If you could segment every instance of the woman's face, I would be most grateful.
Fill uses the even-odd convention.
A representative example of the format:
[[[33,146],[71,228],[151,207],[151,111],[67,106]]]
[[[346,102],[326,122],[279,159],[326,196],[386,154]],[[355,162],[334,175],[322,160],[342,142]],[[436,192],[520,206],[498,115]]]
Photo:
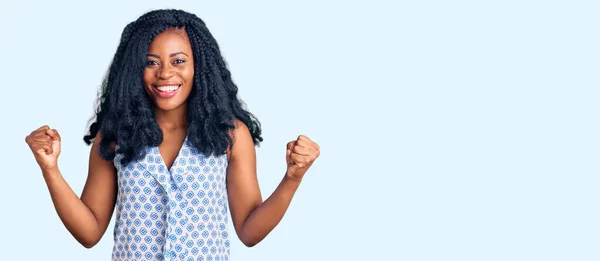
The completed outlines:
[[[194,71],[194,64],[192,51],[188,36],[184,29],[168,29],[157,36],[152,42],[148,50],[146,66],[144,71],[143,78],[145,88],[149,96],[153,101],[157,109],[167,111],[175,109],[186,103],[188,97],[193,87]]]

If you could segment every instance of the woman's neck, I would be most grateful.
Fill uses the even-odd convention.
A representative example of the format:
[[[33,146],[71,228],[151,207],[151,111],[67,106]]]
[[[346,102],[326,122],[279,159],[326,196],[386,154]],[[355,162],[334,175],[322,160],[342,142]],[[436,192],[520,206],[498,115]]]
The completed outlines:
[[[186,106],[185,104],[175,109],[169,111],[165,111],[158,109],[156,110],[155,115],[155,119],[157,123],[163,132],[168,131],[175,131],[183,129],[187,129],[187,123]]]

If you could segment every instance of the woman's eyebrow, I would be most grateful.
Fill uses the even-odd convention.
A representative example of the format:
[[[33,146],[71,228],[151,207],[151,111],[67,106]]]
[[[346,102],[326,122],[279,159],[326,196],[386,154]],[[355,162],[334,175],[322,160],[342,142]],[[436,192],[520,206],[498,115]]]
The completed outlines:
[[[177,56],[175,55],[182,54],[186,56],[189,57],[186,53],[182,52],[178,52],[170,54],[170,57]],[[160,58],[160,56],[155,54],[147,54],[147,56],[155,57],[156,58]]]

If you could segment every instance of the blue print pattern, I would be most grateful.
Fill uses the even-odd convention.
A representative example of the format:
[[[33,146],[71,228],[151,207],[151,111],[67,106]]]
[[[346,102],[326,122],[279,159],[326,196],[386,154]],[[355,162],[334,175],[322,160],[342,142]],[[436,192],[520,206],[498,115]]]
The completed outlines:
[[[186,137],[177,157],[171,168],[168,170],[157,147],[147,148],[145,159],[132,162],[127,165],[120,165],[121,155],[117,154],[114,161],[118,177],[118,191],[112,260],[169,260],[202,261],[228,261],[230,249],[228,230],[228,202],[226,190],[226,178],[227,156],[205,155],[193,148]]]

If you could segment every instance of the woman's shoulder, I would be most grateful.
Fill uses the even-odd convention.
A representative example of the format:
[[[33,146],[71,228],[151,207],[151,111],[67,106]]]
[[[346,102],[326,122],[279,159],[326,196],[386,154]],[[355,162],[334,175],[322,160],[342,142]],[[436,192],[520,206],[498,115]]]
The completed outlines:
[[[236,119],[232,122],[234,123],[234,128],[230,130],[231,134],[233,135],[232,138],[238,138],[243,139],[247,138],[252,139],[252,137],[249,129],[247,125],[242,121],[238,119]]]
[[[92,146],[98,147],[99,146],[101,141],[102,141],[103,136],[101,131],[98,131],[93,140]],[[113,151],[117,151],[115,150],[119,147],[118,146],[116,141],[112,141],[110,144],[109,149]]]
[[[227,153],[228,158],[231,158],[231,154],[233,149],[234,144],[238,141],[243,140],[241,141],[248,140],[252,141],[252,137],[249,129],[247,125],[242,121],[238,119],[234,119],[233,124],[234,122],[234,128],[233,128],[229,130],[229,134],[232,140],[232,144],[227,148]]]

